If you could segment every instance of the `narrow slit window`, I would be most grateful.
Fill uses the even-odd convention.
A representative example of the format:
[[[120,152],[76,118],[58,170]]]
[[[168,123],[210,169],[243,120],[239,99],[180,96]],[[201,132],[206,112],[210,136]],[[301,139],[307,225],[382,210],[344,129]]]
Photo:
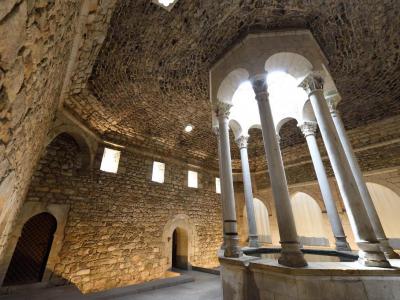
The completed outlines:
[[[215,184],[216,192],[217,194],[221,194],[221,185],[220,178],[216,177],[215,180]]]
[[[193,188],[198,188],[198,173],[194,171],[188,171],[188,187]]]
[[[152,180],[153,182],[164,183],[165,171],[165,163],[154,161],[153,164],[152,176]]]
[[[105,148],[104,151],[102,160],[100,168],[100,170],[107,172],[113,173],[117,173],[120,157],[120,151],[108,148]]]

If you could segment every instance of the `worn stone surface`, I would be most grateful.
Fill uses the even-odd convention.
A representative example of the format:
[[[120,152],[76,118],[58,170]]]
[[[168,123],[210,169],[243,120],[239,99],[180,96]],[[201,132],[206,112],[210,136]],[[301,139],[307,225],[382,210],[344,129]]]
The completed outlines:
[[[79,49],[87,53],[84,59],[88,62],[79,66],[91,64],[88,53],[94,59],[97,54],[96,49],[100,47],[94,41],[101,42],[101,38],[92,39],[93,35],[78,30],[79,26],[88,27],[87,31],[94,32],[96,36],[105,36],[103,27],[91,23],[90,13],[99,16],[97,23],[107,24],[106,14],[111,15],[113,1],[85,1],[91,3],[91,9],[81,23],[79,17],[82,1],[2,1],[0,12],[0,187],[0,202],[2,206],[0,217],[0,259],[5,248],[16,217],[24,200],[33,171],[46,144],[46,137],[52,125],[60,99],[60,95],[69,64],[72,47],[76,34],[81,33],[82,44]],[[92,40],[88,43],[84,43],[86,37]],[[95,49],[91,48],[92,43],[96,45]],[[89,69],[87,76],[91,73]]]
[[[137,283],[163,277],[168,267],[168,256],[166,242],[162,239],[166,224],[177,215],[186,214],[195,225],[193,240],[194,246],[193,256],[189,258],[191,265],[205,267],[214,267],[218,265],[216,252],[222,241],[221,207],[220,196],[216,194],[213,175],[202,172],[200,176],[201,186],[196,190],[186,187],[187,168],[166,163],[166,176],[164,185],[150,181],[153,160],[124,151],[122,153],[118,174],[107,173],[98,170],[102,153],[101,149],[98,154],[95,171],[82,176],[78,171],[81,165],[78,145],[68,134],[61,134],[49,145],[34,174],[28,193],[26,201],[38,201],[48,204],[69,204],[70,208],[59,262],[55,267],[54,274],[77,285],[83,292],[94,291]]]
[[[84,118],[91,127],[106,135],[121,135],[127,137],[134,143],[142,145],[144,139],[152,146],[178,153],[182,157],[198,158],[216,166],[216,143],[211,131],[208,79],[209,68],[228,48],[249,32],[291,28],[309,28],[315,37],[330,63],[329,67],[339,91],[344,99],[340,106],[346,127],[350,129],[398,114],[400,110],[398,79],[399,43],[397,32],[400,22],[397,16],[400,11],[399,1],[329,1],[325,2],[317,1],[178,1],[170,13],[148,1],[120,1],[114,13],[104,45],[96,62],[90,81],[90,89],[97,100],[88,100],[84,97],[72,97],[66,104]],[[291,138],[281,144],[285,147],[299,143],[298,135],[292,132],[282,133]],[[190,122],[196,129],[190,134],[184,134],[183,129]],[[239,152],[233,148],[233,159],[239,159]],[[251,157],[261,151],[249,149]],[[251,142],[250,147],[262,147],[262,142],[254,146]]]

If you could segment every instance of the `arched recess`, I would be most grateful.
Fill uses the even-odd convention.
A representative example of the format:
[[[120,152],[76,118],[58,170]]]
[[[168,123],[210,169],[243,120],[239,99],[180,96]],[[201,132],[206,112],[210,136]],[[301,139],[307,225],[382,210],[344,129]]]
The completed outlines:
[[[79,147],[80,152],[79,153],[79,158],[81,162],[81,170],[89,170],[93,165],[95,154],[96,148],[82,132],[78,127],[66,124],[62,124],[53,128],[48,135],[46,147],[47,146],[56,139],[59,135],[63,134],[67,134],[71,136],[75,140]]]
[[[24,226],[29,220],[38,215],[43,214],[51,215],[55,220],[57,225],[53,235],[52,243],[48,255],[44,271],[41,278],[41,282],[54,281],[58,279],[54,273],[55,266],[60,260],[59,255],[64,239],[64,233],[69,210],[69,205],[57,204],[49,204],[38,202],[33,202],[29,201],[24,204],[17,222],[10,238],[10,242],[4,253],[4,263],[0,267],[0,281],[3,285],[6,273],[9,267],[18,242],[23,233]]]
[[[380,220],[386,235],[389,239],[391,245],[396,249],[400,249],[400,220],[398,215],[400,211],[400,196],[389,188],[380,184],[369,182],[367,182],[367,187],[372,199]]]
[[[255,217],[257,230],[258,240],[261,243],[272,243],[270,228],[269,221],[269,215],[268,210],[264,203],[260,200],[254,197],[253,201]],[[244,210],[243,214],[245,221],[247,232],[246,232],[248,235],[248,229],[247,224],[248,226],[246,206],[245,208],[244,206]]]
[[[173,231],[172,240],[172,267],[175,268],[184,269],[188,270],[188,234],[186,230],[182,228],[178,227]]]
[[[291,204],[298,236],[302,245],[319,246],[329,246],[329,241],[326,236],[324,226],[323,217],[320,206],[318,204],[311,196],[302,192],[298,192],[293,194],[291,198]]]
[[[42,280],[47,263],[48,258],[53,241],[53,236],[57,227],[57,220],[50,214],[45,212],[36,215],[29,219],[23,226],[21,235],[19,238],[15,249],[3,283],[3,286],[27,284],[39,282]]]
[[[182,242],[181,246],[179,253],[182,256],[187,253],[187,258],[183,258],[186,264],[186,269],[191,269],[191,264],[194,254],[195,244],[194,246],[195,236],[195,228],[188,215],[178,214],[168,221],[164,228],[162,239],[164,246],[164,255],[167,259],[167,263],[166,270],[171,269],[173,265],[173,252],[174,232],[179,235],[178,240],[180,236]],[[183,250],[186,253],[182,253]]]

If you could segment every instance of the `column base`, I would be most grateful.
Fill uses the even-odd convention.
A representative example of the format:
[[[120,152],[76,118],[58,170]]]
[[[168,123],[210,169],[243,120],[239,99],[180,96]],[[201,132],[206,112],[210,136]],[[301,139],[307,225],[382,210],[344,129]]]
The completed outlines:
[[[351,248],[347,241],[346,236],[342,237],[335,237],[335,247],[337,251],[351,251]]]
[[[389,259],[399,259],[400,257],[400,255],[396,253],[390,245],[388,239],[378,239],[378,240],[380,244],[380,248],[383,252],[386,258]]]
[[[370,267],[375,267],[390,268],[391,266],[389,262],[387,260],[384,254],[381,250],[380,248],[380,244],[376,242],[375,243],[364,241],[360,242],[356,242],[359,247],[359,260],[358,258],[359,263],[365,266]]]
[[[227,235],[226,237],[225,235],[224,245],[225,243],[224,255],[225,257],[229,257],[236,258],[240,257],[244,254],[243,253],[239,245],[239,240],[238,235]]]
[[[258,240],[258,235],[249,235],[249,247],[254,248],[259,248],[260,246]]]
[[[295,242],[280,242],[282,247],[281,254],[278,260],[278,263],[285,266],[292,267],[302,267],[307,266],[307,263],[302,252],[301,252],[299,243],[297,241]]]

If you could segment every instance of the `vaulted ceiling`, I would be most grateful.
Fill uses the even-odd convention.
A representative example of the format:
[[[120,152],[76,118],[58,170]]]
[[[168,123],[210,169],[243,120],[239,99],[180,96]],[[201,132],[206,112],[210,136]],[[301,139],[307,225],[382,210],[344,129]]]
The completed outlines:
[[[85,123],[105,138],[125,141],[149,149],[154,149],[186,159],[193,158],[205,163],[216,164],[216,140],[211,131],[211,106],[209,101],[208,72],[211,65],[233,45],[242,39],[247,33],[289,28],[305,28],[310,29],[330,63],[329,68],[343,99],[340,108],[346,127],[350,129],[386,118],[400,113],[400,37],[398,31],[400,27],[400,2],[396,0],[381,1],[353,0],[285,0],[255,1],[247,0],[179,0],[170,12],[146,0],[121,0],[117,4],[109,26],[106,39],[96,60],[86,91],[67,100],[66,106],[82,118]],[[281,128],[282,148],[304,142],[295,125]],[[249,152],[252,157],[263,155],[261,134],[255,130],[249,146]],[[185,133],[184,128],[189,122],[195,129],[190,133]],[[239,157],[236,147],[232,146],[233,158]]]

